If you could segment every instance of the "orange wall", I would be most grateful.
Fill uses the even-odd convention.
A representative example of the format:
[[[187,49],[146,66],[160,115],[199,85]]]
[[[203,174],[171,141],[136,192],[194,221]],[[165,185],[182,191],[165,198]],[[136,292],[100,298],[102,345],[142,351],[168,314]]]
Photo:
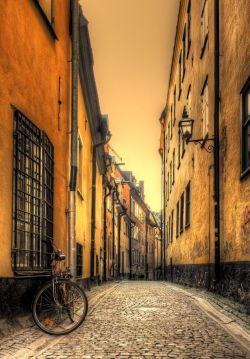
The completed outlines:
[[[12,105],[21,111],[37,126],[46,132],[54,146],[55,160],[54,169],[54,237],[57,244],[66,252],[66,235],[67,231],[65,210],[67,205],[68,165],[69,113],[70,63],[68,62],[71,58],[70,49],[69,24],[69,0],[55,1],[55,30],[58,40],[54,39],[47,27],[44,20],[33,1],[25,0],[5,0],[0,2],[0,21],[1,25],[0,50],[0,157],[1,170],[0,175],[1,182],[0,191],[0,209],[1,213],[0,222],[1,249],[0,256],[0,276],[11,276],[12,206],[13,117]],[[61,76],[61,90],[60,129],[58,129],[58,80]]]

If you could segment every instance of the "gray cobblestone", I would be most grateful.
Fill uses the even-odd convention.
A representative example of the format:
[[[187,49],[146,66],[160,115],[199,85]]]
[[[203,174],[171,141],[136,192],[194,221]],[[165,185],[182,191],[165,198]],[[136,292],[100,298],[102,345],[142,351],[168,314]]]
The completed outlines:
[[[239,343],[213,320],[205,314],[193,299],[173,286],[158,282],[123,282],[117,287],[112,283],[96,288],[87,293],[91,303],[89,314],[81,327],[74,332],[53,342],[54,338],[43,333],[35,327],[29,328],[15,335],[5,339],[0,345],[0,358],[11,358],[14,354],[16,358],[61,359],[69,358],[94,359],[142,359],[165,358],[188,359],[250,358]],[[30,355],[28,351],[31,347],[32,341],[45,339],[37,354]],[[20,349],[24,350],[27,347],[27,354],[18,355]],[[107,289],[114,287],[109,293]]]
[[[60,358],[63,353],[65,357],[82,358],[115,358],[126,359],[131,358],[135,359],[166,358],[188,359],[195,358],[211,359],[223,358],[227,359],[234,358],[248,358],[248,356],[240,346],[237,341],[226,332],[203,312],[194,302],[183,293],[176,291],[174,287],[167,286],[162,283],[150,282],[124,282],[113,292],[106,296],[103,300],[87,318],[85,322],[78,330],[63,338],[49,350],[49,357],[46,351],[38,356],[39,359],[49,359],[52,353],[52,358]]]

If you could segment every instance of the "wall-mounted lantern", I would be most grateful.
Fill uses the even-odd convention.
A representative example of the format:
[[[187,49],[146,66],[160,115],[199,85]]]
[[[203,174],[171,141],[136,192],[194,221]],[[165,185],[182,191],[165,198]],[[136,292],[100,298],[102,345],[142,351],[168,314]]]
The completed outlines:
[[[182,118],[179,122],[179,127],[183,140],[188,144],[189,142],[193,142],[196,144],[200,143],[201,148],[204,148],[207,152],[212,153],[214,150],[214,146],[210,144],[206,147],[205,145],[207,141],[214,141],[214,138],[208,138],[208,137],[197,139],[192,139],[193,133],[193,128],[194,120],[188,117],[188,114],[185,107],[184,108]]]

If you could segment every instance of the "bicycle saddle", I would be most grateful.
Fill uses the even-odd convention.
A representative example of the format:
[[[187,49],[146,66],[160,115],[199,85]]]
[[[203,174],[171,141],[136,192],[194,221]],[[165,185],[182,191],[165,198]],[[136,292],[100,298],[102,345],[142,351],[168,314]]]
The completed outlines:
[[[66,257],[65,254],[64,255],[61,251],[57,251],[56,253],[55,251],[55,259],[56,261],[60,261],[65,260]]]

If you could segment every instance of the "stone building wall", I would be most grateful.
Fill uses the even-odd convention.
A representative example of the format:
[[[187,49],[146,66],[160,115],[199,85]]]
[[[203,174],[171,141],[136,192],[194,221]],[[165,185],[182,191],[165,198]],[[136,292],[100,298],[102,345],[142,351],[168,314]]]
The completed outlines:
[[[166,255],[167,277],[178,282],[214,288],[214,179],[213,154],[206,151],[213,142],[208,140],[202,143],[205,148],[201,148],[200,144],[188,143],[181,147],[180,161],[178,161],[179,133],[178,124],[182,117],[184,105],[190,118],[194,119],[193,139],[204,138],[204,112],[206,113],[208,138],[213,138],[214,94],[214,0],[201,1],[183,0],[180,7],[166,107],[166,178],[165,189],[167,194],[166,209]],[[249,247],[250,240],[249,225],[249,202],[250,180],[249,173],[241,180],[241,91],[250,74],[250,40],[247,34],[250,4],[248,0],[220,1],[220,113],[219,117],[220,133],[220,207],[221,243],[220,247],[221,261],[221,282],[216,289],[240,299],[238,293],[244,290],[246,298],[249,288],[249,262],[250,258]],[[180,199],[184,193],[184,208],[183,231],[180,231],[180,220],[181,212],[179,204],[179,217],[177,217],[177,203]],[[190,223],[186,223],[186,187],[190,181]],[[180,72],[179,68],[180,54],[185,51],[184,69],[179,82]],[[171,216],[173,210],[173,235],[171,235]],[[168,185],[171,177],[173,185]],[[207,102],[207,110],[204,105],[203,101]],[[190,37],[188,42],[188,33],[190,27]],[[208,94],[207,101],[205,97],[206,90]],[[186,46],[184,43],[186,31]],[[177,218],[179,228],[177,232]],[[203,20],[206,26],[202,27]]]

